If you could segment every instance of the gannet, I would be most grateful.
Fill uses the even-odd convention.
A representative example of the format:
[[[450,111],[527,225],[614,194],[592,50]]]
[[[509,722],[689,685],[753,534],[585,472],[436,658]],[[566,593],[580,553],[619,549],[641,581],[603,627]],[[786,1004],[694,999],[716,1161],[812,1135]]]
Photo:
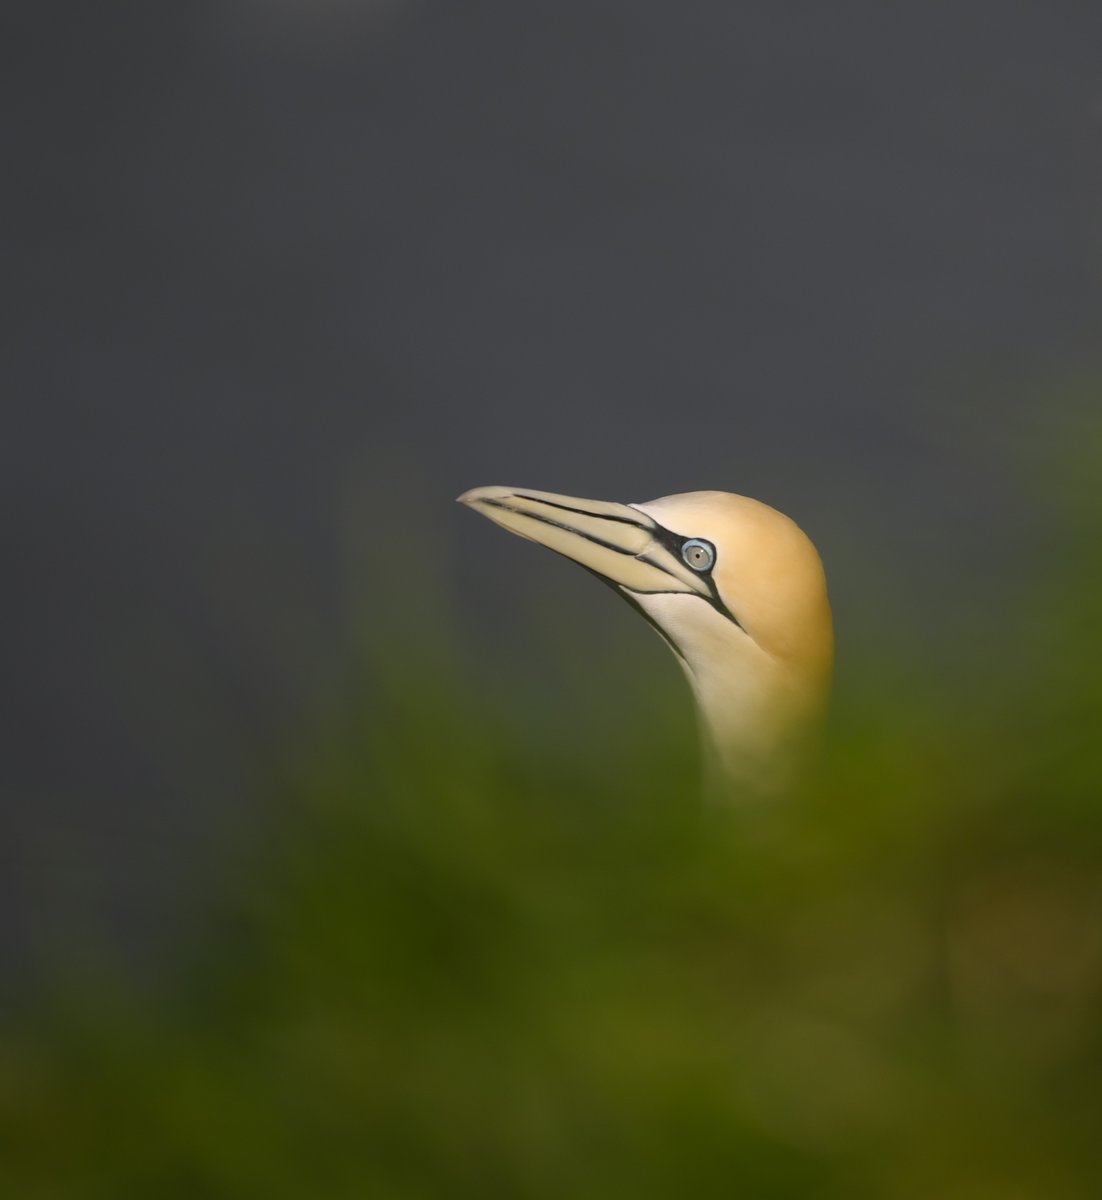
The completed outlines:
[[[711,775],[735,790],[752,793],[773,792],[791,784],[825,712],[833,664],[832,617],[821,559],[811,541],[791,519],[756,499],[719,491],[684,493],[636,504],[595,501],[528,489],[492,486],[471,489],[457,499],[506,529],[577,562],[621,594],[663,636],[683,667],[697,704]]]

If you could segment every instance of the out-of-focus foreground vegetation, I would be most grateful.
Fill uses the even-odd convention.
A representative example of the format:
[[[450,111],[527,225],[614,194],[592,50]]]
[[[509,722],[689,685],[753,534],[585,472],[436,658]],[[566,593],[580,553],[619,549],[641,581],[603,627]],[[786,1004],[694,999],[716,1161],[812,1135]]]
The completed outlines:
[[[1074,512],[1053,513],[1065,550],[1031,595],[990,616],[1000,635],[962,644],[931,670],[848,647],[829,752],[813,788],[777,804],[718,811],[699,801],[695,744],[681,691],[659,699],[630,683],[623,709],[609,710],[617,679],[573,667],[566,712],[513,676],[499,685],[398,638],[373,661],[376,686],[331,719],[271,803],[272,817],[203,937],[166,981],[135,986],[48,985],[0,1033],[0,1194],[21,1200],[69,1197],[702,1197],[888,1197],[900,1200],[1077,1200],[1102,1195],[1102,529],[1097,480],[1087,473]]]

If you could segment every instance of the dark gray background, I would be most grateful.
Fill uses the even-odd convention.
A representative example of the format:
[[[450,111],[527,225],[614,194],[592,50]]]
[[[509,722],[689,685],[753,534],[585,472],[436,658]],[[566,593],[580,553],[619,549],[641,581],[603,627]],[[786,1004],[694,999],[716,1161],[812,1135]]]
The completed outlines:
[[[2,483],[5,609],[0,759],[4,934],[15,946],[88,894],[105,892],[116,918],[155,939],[202,877],[224,826],[283,736],[340,674],[354,623],[371,619],[372,571],[424,544],[459,597],[475,595],[486,624],[520,621],[533,595],[593,585],[455,509],[451,497],[470,485],[504,482],[629,501],[705,486],[756,494],[797,516],[825,551],[842,631],[854,626],[869,568],[908,615],[981,606],[1017,575],[1044,531],[1005,445],[1041,436],[1064,387],[1096,366],[1093,231],[1102,94],[1099,6],[1091,0],[949,0],[919,4],[613,0],[382,2],[210,0],[185,4],[10,3],[5,10],[2,128],[5,206]],[[615,611],[604,599],[592,603],[597,626]]]

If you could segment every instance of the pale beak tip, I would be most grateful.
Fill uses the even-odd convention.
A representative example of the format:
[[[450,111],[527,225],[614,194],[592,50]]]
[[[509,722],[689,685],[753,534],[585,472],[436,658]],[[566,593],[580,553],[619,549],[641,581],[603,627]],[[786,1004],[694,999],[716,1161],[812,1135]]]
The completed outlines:
[[[469,506],[474,506],[487,499],[504,496],[511,494],[511,489],[498,486],[483,486],[467,490],[456,498],[456,502]]]

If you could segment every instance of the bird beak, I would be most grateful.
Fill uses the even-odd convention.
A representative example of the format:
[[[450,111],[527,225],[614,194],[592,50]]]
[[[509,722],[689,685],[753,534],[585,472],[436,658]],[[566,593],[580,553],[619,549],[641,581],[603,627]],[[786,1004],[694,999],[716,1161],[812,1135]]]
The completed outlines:
[[[611,583],[635,593],[684,592],[708,595],[704,582],[668,546],[671,536],[649,516],[631,505],[582,499],[532,490],[493,486],[472,489],[457,498],[459,502],[471,507],[504,528],[527,539],[539,543],[576,562]]]

